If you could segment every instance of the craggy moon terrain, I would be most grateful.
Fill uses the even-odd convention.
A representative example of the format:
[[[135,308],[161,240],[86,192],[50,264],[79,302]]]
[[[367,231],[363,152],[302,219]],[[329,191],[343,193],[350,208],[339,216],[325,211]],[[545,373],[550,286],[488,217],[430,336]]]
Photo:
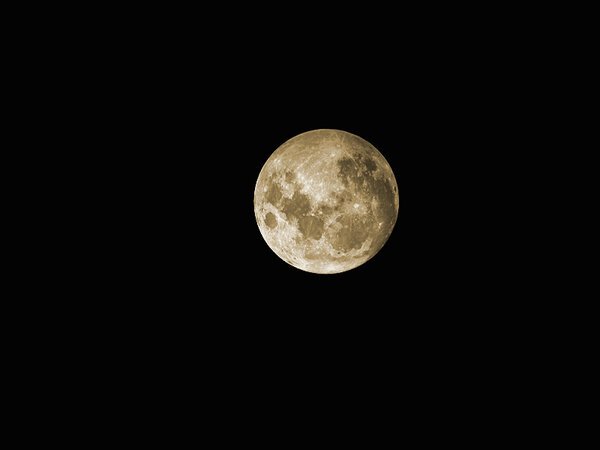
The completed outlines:
[[[260,232],[271,249],[282,259],[296,268],[315,273],[339,273],[355,268],[373,257],[382,247],[389,237],[397,219],[399,200],[396,180],[388,163],[378,150],[362,138],[341,130],[322,129],[306,132],[294,137],[283,144],[270,156],[259,174],[254,193],[254,209]]]

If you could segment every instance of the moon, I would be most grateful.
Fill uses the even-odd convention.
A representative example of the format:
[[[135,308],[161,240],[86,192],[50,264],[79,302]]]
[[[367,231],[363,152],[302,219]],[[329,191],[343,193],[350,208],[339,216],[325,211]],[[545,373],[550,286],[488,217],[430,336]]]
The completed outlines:
[[[294,267],[309,272],[323,274],[341,273],[360,266],[378,253],[390,236],[398,217],[399,199],[396,179],[390,166],[382,154],[372,145],[361,137],[344,131],[331,129],[319,129],[306,132],[291,138],[274,151],[263,166],[256,183],[254,195],[254,210],[259,230],[267,244],[276,255]]]

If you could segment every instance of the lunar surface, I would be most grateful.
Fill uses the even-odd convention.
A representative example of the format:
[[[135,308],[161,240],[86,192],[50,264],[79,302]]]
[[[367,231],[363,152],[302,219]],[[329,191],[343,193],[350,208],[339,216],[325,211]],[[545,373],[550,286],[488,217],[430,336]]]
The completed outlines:
[[[313,273],[338,273],[350,270],[366,262],[378,252],[389,238],[397,219],[399,200],[396,180],[391,168],[381,153],[365,139],[344,131],[327,129],[319,129],[300,134],[283,143],[268,159],[259,174],[254,193],[254,210],[260,232],[270,248],[282,259],[294,267]]]

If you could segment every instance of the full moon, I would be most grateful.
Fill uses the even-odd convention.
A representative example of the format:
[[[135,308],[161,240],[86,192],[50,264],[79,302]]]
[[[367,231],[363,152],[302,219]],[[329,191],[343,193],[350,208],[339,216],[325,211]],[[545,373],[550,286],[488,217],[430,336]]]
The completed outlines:
[[[300,134],[288,140],[273,152],[260,171],[254,193],[254,209],[257,223],[263,238],[276,255],[294,267],[308,272],[325,274],[345,272],[361,265],[378,253],[390,236],[397,219],[399,203],[397,183],[391,167],[380,152],[370,143],[358,136],[341,130],[319,129]]]

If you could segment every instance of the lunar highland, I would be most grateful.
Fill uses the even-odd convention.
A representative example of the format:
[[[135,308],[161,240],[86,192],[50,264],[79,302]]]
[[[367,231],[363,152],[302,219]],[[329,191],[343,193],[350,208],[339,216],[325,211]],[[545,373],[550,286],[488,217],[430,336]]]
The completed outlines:
[[[254,210],[259,229],[268,246],[282,259],[294,267],[313,273],[340,273],[358,267],[378,253],[388,239],[397,220],[399,201],[396,179],[389,164],[378,150],[366,140],[345,131],[329,129],[319,129],[300,134],[283,143],[268,159],[259,174],[254,193]]]

